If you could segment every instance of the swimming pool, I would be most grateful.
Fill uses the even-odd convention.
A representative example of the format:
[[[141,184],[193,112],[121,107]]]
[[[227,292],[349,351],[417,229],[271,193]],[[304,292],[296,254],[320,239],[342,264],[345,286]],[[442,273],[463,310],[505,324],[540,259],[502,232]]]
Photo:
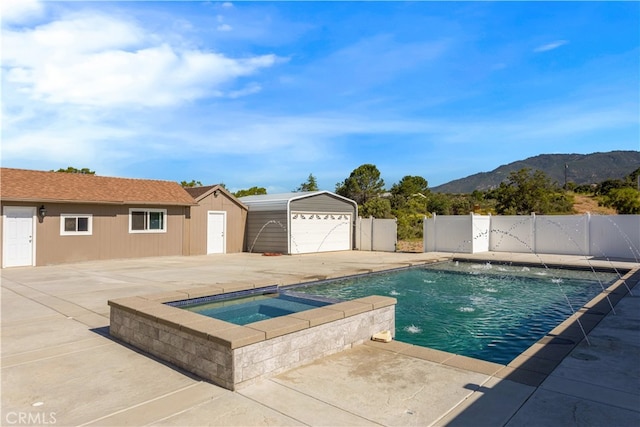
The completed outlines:
[[[493,266],[489,264],[459,263],[449,262],[422,267],[320,283],[296,286],[297,292],[342,299],[349,299],[372,295],[388,295],[397,299],[396,314],[396,340],[502,364],[508,363],[594,297],[619,277],[615,273],[538,268],[517,266]]]

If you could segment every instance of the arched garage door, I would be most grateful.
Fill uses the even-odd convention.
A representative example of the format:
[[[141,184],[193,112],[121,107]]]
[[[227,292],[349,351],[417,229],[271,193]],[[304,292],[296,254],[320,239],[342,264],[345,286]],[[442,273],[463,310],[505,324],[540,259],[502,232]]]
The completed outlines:
[[[293,212],[291,215],[291,254],[349,250],[351,249],[351,239],[352,215],[348,213],[329,213]]]

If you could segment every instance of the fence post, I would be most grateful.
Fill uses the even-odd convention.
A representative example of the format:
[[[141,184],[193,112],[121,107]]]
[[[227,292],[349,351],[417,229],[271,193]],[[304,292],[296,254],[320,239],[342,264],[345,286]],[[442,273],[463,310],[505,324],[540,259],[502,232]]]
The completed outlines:
[[[534,254],[538,254],[537,245],[537,241],[536,237],[537,231],[536,216],[535,212],[531,212],[532,220],[531,231],[532,235],[531,236],[532,246]]]
[[[586,218],[585,223],[585,240],[586,250],[589,256],[593,256],[595,255],[592,251],[590,241],[591,243],[591,226],[590,224],[591,220],[591,216],[589,212],[588,212],[586,213],[585,214]]]
[[[370,240],[371,238],[370,247],[370,251],[373,251],[374,249],[374,222],[375,218],[374,217],[370,215]]]
[[[427,218],[426,213],[423,218],[423,246],[422,251],[423,253],[427,252],[426,232],[427,224]]]

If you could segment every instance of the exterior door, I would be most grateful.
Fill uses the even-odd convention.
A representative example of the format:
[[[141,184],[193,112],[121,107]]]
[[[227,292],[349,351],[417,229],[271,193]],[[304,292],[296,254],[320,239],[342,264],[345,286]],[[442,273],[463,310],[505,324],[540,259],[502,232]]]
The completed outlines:
[[[34,220],[36,208],[32,207],[5,207],[3,218],[3,267],[29,266],[33,266],[35,261],[34,248],[35,235]]]
[[[208,211],[207,228],[207,254],[224,253],[226,252],[226,212],[222,211]]]

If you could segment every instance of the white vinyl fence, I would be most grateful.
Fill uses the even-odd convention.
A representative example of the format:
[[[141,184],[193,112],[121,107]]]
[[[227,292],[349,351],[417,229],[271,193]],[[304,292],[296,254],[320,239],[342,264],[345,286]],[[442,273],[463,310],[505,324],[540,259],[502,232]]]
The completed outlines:
[[[640,260],[640,215],[545,215],[515,216],[485,216],[472,214],[468,216],[434,216],[424,221],[424,246],[426,252],[435,251],[443,252],[474,253],[487,251],[579,255],[609,258],[619,258]]]
[[[490,216],[473,215],[469,216],[450,215],[446,216],[437,216],[434,214],[432,218],[425,219],[424,224],[424,244],[425,252],[451,252],[470,253],[485,252],[489,250],[489,246]]]
[[[376,251],[395,252],[397,243],[397,219],[377,219],[372,217],[366,218],[358,217],[356,224],[356,249],[364,251]]]

